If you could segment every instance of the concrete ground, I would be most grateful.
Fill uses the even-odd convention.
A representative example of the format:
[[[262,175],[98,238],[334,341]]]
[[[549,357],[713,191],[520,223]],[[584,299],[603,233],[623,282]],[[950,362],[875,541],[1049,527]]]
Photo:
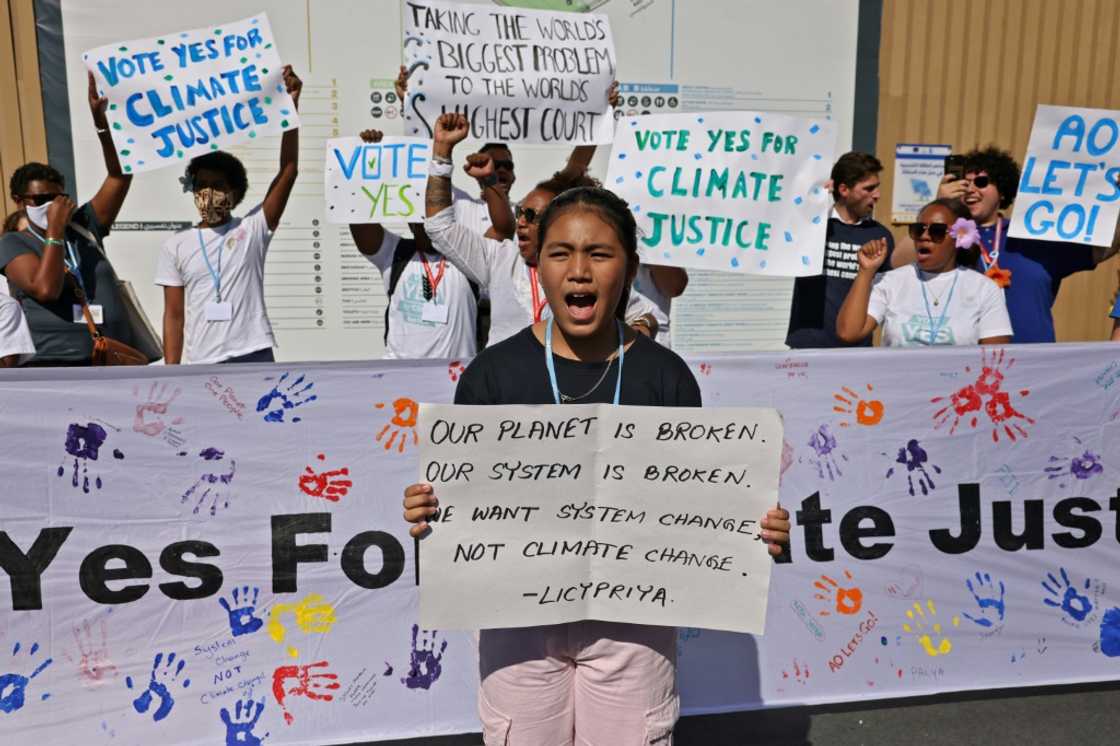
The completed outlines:
[[[1032,746],[1115,745],[1120,741],[1120,681],[1110,683],[955,694],[844,705],[799,708],[683,718],[677,727],[674,746],[869,746],[877,744],[900,744],[906,746],[950,744],[957,746],[1008,744],[1028,744]],[[460,736],[378,742],[382,746],[477,746],[482,743],[479,733]]]

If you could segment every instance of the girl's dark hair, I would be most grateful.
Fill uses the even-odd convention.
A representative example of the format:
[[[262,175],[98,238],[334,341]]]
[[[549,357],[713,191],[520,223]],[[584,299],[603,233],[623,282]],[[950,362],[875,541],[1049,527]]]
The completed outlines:
[[[627,202],[610,191],[597,186],[580,186],[560,192],[549,204],[541,216],[538,229],[538,252],[544,246],[547,234],[553,223],[566,211],[577,208],[592,210],[613,228],[626,254],[627,268],[636,267],[639,261],[636,223]],[[630,283],[627,281],[616,309],[616,316],[624,321],[630,292]],[[549,189],[547,181],[537,185],[539,189]]]
[[[982,149],[974,149],[964,155],[964,173],[973,173],[986,172],[994,183],[1000,195],[1000,209],[1007,209],[1016,198],[1021,175],[1019,166],[1009,152],[991,144]]]
[[[32,181],[42,181],[57,184],[65,189],[65,178],[59,171],[50,165],[37,162],[29,162],[16,169],[12,174],[9,184],[11,195],[22,196]]]
[[[919,211],[919,215],[930,207],[940,206],[948,210],[957,218],[972,220],[971,212],[961,200],[957,199],[941,198],[927,204]],[[975,244],[968,249],[957,249],[957,265],[972,268],[979,261],[980,247]]]
[[[192,158],[186,169],[187,182],[191,187],[191,191],[195,191],[193,185],[199,170],[209,170],[221,173],[233,191],[233,207],[237,206],[243,199],[248,189],[248,181],[246,169],[240,160],[231,154],[223,151],[215,151]]]

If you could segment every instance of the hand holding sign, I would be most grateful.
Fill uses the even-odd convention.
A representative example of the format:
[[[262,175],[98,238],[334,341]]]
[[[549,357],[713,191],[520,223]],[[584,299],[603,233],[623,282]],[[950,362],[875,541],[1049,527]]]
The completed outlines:
[[[88,101],[95,126],[99,130],[108,129],[109,125],[106,116],[106,112],[108,105],[108,98],[99,94],[95,77],[92,72],[87,71],[88,79]]]
[[[282,78],[285,89],[291,98],[293,103],[293,107],[298,110],[299,99],[302,89],[302,80],[294,73],[291,65],[284,65],[282,69]]]

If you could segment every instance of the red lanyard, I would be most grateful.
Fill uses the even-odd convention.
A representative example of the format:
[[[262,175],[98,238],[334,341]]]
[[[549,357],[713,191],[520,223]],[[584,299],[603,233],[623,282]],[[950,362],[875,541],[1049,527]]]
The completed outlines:
[[[431,288],[432,300],[435,299],[438,286],[444,277],[446,266],[446,259],[441,255],[437,274],[433,275],[428,261],[423,251],[419,251],[423,267]]]
[[[536,267],[529,266],[529,275],[532,295],[533,313],[533,319],[535,323],[541,321],[543,310],[547,304],[547,298],[542,298],[539,283],[538,275]]]

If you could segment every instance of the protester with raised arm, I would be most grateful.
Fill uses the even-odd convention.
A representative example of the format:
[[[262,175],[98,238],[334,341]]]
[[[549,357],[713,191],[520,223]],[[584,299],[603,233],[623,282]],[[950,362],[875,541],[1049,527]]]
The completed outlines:
[[[166,364],[273,362],[275,339],[267,312],[264,295],[264,269],[267,250],[283,214],[298,174],[299,128],[286,130],[281,137],[279,168],[262,201],[243,217],[232,217],[232,212],[242,201],[249,187],[245,167],[235,156],[218,150],[192,159],[183,178],[184,190],[192,192],[200,220],[194,228],[175,234],[163,245],[154,282],[164,288],[164,352]],[[289,65],[283,68],[283,82],[297,109],[302,84]]]
[[[83,312],[82,296],[86,299],[97,332],[127,345],[133,345],[133,334],[114,272],[101,243],[107,237],[129,191],[133,176],[123,173],[111,136],[106,114],[108,99],[99,95],[93,75],[89,73],[87,98],[106,169],[106,177],[92,199],[79,206],[66,192],[65,179],[57,169],[42,163],[28,163],[14,170],[10,180],[10,196],[28,221],[22,231],[6,233],[0,240],[0,269],[8,279],[10,292],[21,306],[38,353],[30,365],[53,366],[79,366],[92,364],[93,338]]]

